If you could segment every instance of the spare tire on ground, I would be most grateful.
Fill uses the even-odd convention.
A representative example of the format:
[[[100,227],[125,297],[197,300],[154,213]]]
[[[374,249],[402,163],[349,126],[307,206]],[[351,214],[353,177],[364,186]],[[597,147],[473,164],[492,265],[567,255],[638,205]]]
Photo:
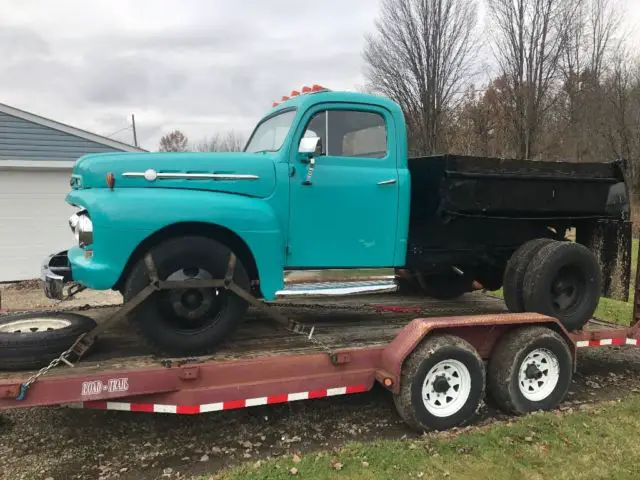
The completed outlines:
[[[598,305],[602,286],[602,276],[599,264],[594,254],[587,248],[580,244],[566,241],[550,243],[539,250],[531,260],[525,274],[523,288],[523,298],[526,311],[541,313],[556,318],[570,331],[582,328],[592,317]]]
[[[63,312],[38,312],[40,313],[11,314],[0,317],[0,370],[21,370],[38,369],[47,365],[72,345],[79,336],[95,328],[96,322],[89,317],[79,314]]]

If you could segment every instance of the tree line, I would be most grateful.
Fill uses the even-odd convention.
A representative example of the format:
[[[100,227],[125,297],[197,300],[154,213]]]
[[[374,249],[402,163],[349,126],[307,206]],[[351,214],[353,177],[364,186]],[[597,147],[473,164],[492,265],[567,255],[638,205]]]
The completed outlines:
[[[162,136],[160,140],[158,149],[162,152],[185,152],[189,151],[204,152],[235,152],[242,151],[246,142],[245,136],[233,130],[223,134],[218,133],[194,143],[190,143],[186,135],[181,130],[174,130]]]
[[[409,130],[410,151],[413,155],[443,153],[527,159],[597,162],[625,158],[629,163],[629,177],[635,187],[640,186],[640,59],[628,42],[628,32],[623,27],[625,11],[618,0],[484,0],[484,36],[479,30],[479,1],[472,0],[382,0],[381,10],[373,32],[367,38],[363,54],[368,90],[389,96],[403,107]]]

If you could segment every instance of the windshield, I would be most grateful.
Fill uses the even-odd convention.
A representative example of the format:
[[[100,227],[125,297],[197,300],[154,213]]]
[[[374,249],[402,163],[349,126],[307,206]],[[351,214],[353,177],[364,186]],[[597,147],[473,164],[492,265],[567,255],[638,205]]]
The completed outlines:
[[[246,147],[244,152],[260,152],[269,151],[274,152],[280,149],[289,130],[296,112],[295,110],[289,110],[269,118],[258,125]]]

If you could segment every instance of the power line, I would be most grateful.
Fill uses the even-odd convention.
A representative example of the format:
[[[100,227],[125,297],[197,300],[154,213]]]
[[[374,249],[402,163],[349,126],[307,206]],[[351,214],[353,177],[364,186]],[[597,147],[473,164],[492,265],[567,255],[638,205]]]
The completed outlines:
[[[108,138],[109,138],[116,134],[129,129],[133,127],[131,125],[127,125],[129,126],[120,129],[114,132],[109,135],[105,136]]]

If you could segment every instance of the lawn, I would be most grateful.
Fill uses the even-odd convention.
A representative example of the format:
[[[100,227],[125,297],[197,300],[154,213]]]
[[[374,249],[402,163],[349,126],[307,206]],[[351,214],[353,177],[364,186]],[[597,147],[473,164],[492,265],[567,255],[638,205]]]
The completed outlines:
[[[601,405],[586,405],[585,411],[540,413],[462,432],[426,435],[417,440],[380,441],[373,443],[352,443],[337,451],[305,454],[290,454],[275,460],[244,465],[202,480],[215,479],[229,480],[240,479],[325,479],[346,478],[358,480],[389,479],[504,479],[571,479],[640,478],[640,467],[637,461],[640,451],[637,432],[640,428],[640,396],[632,395],[618,403]]]

